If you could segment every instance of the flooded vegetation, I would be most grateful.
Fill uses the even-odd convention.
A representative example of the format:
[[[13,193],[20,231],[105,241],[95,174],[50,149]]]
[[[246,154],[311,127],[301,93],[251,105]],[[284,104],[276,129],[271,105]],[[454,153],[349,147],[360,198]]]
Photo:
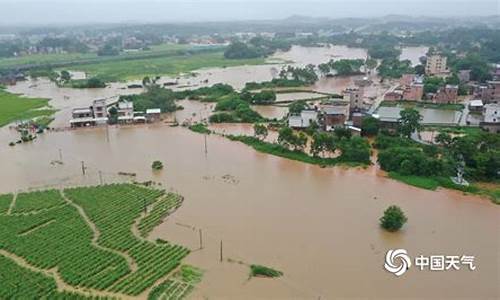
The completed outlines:
[[[42,76],[8,84],[5,94],[39,99],[27,114],[49,105],[55,112],[49,130],[42,131],[35,139],[12,147],[8,144],[19,139],[19,131],[11,126],[0,127],[0,266],[0,277],[8,278],[15,291],[0,283],[0,298],[47,297],[94,296],[125,299],[228,299],[450,298],[494,299],[498,297],[500,211],[497,201],[498,185],[494,178],[498,140],[484,136],[478,128],[449,132],[444,129],[463,123],[464,112],[462,103],[384,102],[385,96],[403,84],[398,76],[381,77],[376,67],[388,61],[387,53],[407,62],[403,71],[417,69],[430,47],[415,42],[380,48],[368,69],[377,36],[368,33],[365,40],[356,37],[369,27],[355,26],[349,31],[340,31],[328,38],[309,34],[286,43],[278,39],[245,38],[242,46],[222,34],[206,39],[188,34],[190,46],[177,35],[166,44],[145,44],[137,49],[114,49],[107,41],[93,52],[76,56],[72,52],[2,60],[0,66],[12,67],[16,62],[47,63],[60,73],[64,67],[74,84],[98,76],[106,83],[104,88],[73,88]],[[416,265],[406,270],[405,276],[397,277],[383,269],[388,249],[405,249],[413,257],[420,255],[473,255],[476,271],[464,268],[447,272],[422,272]],[[145,120],[69,128],[75,107],[93,109],[97,100],[104,100],[104,107],[127,114],[117,103],[127,100],[137,108],[125,117]],[[318,65],[342,60],[356,60],[357,69],[344,75],[320,71]],[[455,157],[459,151],[467,162],[466,175],[475,178],[468,186],[458,186],[448,174],[457,172]],[[341,105],[352,116],[339,121],[343,128],[327,125],[325,119],[338,117]],[[9,111],[0,113],[0,126],[25,117]],[[156,108],[157,119],[148,123],[143,115]],[[31,280],[21,283],[10,279],[11,273]],[[304,126],[303,111],[316,116],[317,124],[311,117]],[[384,211],[397,211],[398,225],[392,224],[391,214]],[[405,41],[412,38],[395,34],[391,38]],[[30,286],[37,283],[41,291],[35,295]],[[300,119],[300,126],[290,122],[292,116]],[[120,42],[134,44],[133,38]],[[344,43],[332,43],[345,37]]]

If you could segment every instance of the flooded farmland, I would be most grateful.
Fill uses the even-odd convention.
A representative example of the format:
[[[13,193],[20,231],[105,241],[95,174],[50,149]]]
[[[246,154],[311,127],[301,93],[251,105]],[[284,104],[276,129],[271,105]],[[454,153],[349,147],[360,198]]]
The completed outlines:
[[[104,183],[117,180],[117,172],[137,172],[137,180],[155,180],[185,196],[185,203],[175,214],[153,232],[153,236],[179,243],[194,249],[198,247],[198,228],[204,231],[204,249],[190,254],[187,261],[206,270],[204,278],[192,298],[236,299],[261,298],[288,299],[325,299],[355,297],[374,298],[433,297],[437,299],[461,297],[486,299],[498,297],[498,238],[500,210],[488,200],[444,190],[434,192],[414,188],[386,178],[374,166],[367,169],[321,168],[258,153],[244,145],[216,136],[208,136],[208,154],[204,152],[203,136],[180,127],[174,128],[163,125],[111,128],[107,131],[102,128],[44,134],[33,143],[14,147],[0,146],[2,161],[0,191],[5,192],[60,184],[99,183],[98,171],[102,171]],[[412,269],[402,278],[397,278],[383,269],[384,254],[389,248],[405,248],[412,254],[475,255],[478,269],[473,272],[466,270],[441,273]],[[390,234],[378,228],[378,220],[386,206],[397,203],[407,214],[409,221],[402,232]],[[239,263],[219,262],[219,240],[224,242],[224,258],[244,263],[257,263],[275,267],[286,273],[282,280],[255,279],[248,280],[248,267]],[[150,165],[153,160],[162,160],[166,167],[160,174],[152,174]],[[58,149],[62,150],[64,165],[58,166],[49,163],[58,157]],[[89,168],[86,176],[81,175],[81,160]]]
[[[499,297],[500,267],[500,209],[487,199],[447,190],[429,191],[416,188],[388,179],[375,165],[365,169],[322,168],[259,153],[247,146],[215,135],[208,136],[206,152],[203,136],[181,127],[155,124],[49,132],[39,136],[34,142],[8,147],[8,143],[18,137],[17,133],[5,127],[0,129],[0,192],[83,184],[100,184],[99,171],[104,183],[132,180],[118,172],[137,173],[137,181],[154,180],[184,196],[185,200],[181,208],[154,231],[152,236],[187,246],[193,250],[186,262],[206,270],[203,278],[190,299],[254,299],[423,298],[449,298],[494,299]],[[116,83],[107,88],[91,90],[62,89],[42,79],[36,82],[28,81],[9,88],[9,90],[31,96],[50,98],[53,106],[58,109],[54,126],[66,126],[72,107],[89,105],[93,99],[104,98],[116,99],[119,94],[136,93],[142,90],[124,89],[127,83]],[[386,250],[397,248],[407,249],[410,255],[475,255],[477,269],[441,272],[421,271],[414,267],[399,279],[383,269]],[[222,81],[241,89],[245,81],[262,81],[272,79],[275,66],[268,65],[200,70],[195,80],[202,82],[207,75],[208,85]],[[387,233],[379,228],[378,221],[386,207],[397,203],[410,219],[401,232]],[[198,121],[207,118],[214,104],[184,100],[177,103],[186,108],[171,115],[169,119]],[[249,263],[274,267],[285,273],[281,279],[249,278]],[[335,91],[352,83],[352,78],[324,78],[313,89]],[[287,113],[287,108],[275,106],[254,106],[263,116],[279,118]],[[237,124],[211,126],[219,133],[252,132],[251,126]],[[307,60],[298,58],[309,55],[296,49],[289,56],[299,63],[328,60],[332,56],[327,55]],[[151,173],[151,162],[161,160],[166,167],[160,173]],[[203,249],[199,250],[199,232],[203,231]],[[376,94],[384,88],[377,84],[371,93]],[[221,240],[223,244],[223,262],[219,261]],[[81,171],[82,161],[88,169],[84,176]],[[51,163],[60,158],[64,161],[62,165]]]

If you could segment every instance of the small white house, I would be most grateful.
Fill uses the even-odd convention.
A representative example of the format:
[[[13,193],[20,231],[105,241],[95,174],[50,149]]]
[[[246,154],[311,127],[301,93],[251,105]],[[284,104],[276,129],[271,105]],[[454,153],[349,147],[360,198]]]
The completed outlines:
[[[161,113],[161,109],[157,108],[153,108],[155,109],[147,109],[146,112],[146,118],[147,122],[155,122],[160,120]]]
[[[294,128],[300,129],[301,128],[305,128],[309,127],[312,122],[318,123],[318,112],[314,110],[303,110],[300,115],[296,115],[290,116],[288,120],[289,126],[289,127]]]

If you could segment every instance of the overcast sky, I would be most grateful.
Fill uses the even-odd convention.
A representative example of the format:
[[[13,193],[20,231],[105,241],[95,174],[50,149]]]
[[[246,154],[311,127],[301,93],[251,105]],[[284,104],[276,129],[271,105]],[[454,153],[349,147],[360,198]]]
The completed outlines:
[[[210,21],[279,19],[294,15],[337,18],[342,17],[363,17],[382,16],[390,14],[421,16],[470,16],[499,15],[499,0],[315,0],[311,1],[303,0],[171,0],[38,0],[0,0],[0,25],[36,24],[89,23],[144,22]]]

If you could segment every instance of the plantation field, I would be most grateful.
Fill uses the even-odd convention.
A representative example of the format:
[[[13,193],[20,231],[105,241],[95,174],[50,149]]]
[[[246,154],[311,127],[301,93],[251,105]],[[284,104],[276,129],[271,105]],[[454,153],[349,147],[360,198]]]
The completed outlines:
[[[107,186],[72,188],[61,191],[53,190],[17,194],[16,196],[0,195],[0,283],[0,299],[17,298],[73,298],[78,299],[93,296],[108,298],[118,298],[139,296],[143,297],[146,290],[151,287],[164,285],[171,281],[179,271],[170,274],[179,267],[182,260],[190,252],[186,248],[168,243],[158,243],[147,240],[147,234],[167,216],[180,206],[182,197],[157,190],[130,184],[116,184]]]
[[[121,61],[113,61],[94,64],[80,65],[72,67],[71,70],[88,72],[91,76],[96,76],[106,81],[119,81],[137,79],[141,79],[146,76],[175,75],[196,70],[201,68],[218,67],[226,67],[242,65],[249,65],[264,64],[265,60],[261,58],[251,59],[225,59],[223,55],[223,51],[216,51],[218,52],[199,53],[188,55],[183,55],[140,59]]]
[[[52,64],[66,64],[73,63],[98,62],[138,58],[147,56],[168,55],[173,55],[178,53],[183,50],[193,49],[193,47],[187,45],[163,44],[162,45],[154,46],[149,51],[137,51],[124,53],[118,56],[99,56],[95,53],[69,53],[47,54],[37,54],[11,58],[4,58],[0,59],[0,69],[7,68],[30,65],[50,66]]]
[[[10,123],[17,120],[26,120],[41,116],[48,116],[53,114],[55,110],[49,109],[44,109],[48,104],[49,99],[31,98],[27,98],[17,95],[9,93],[0,89],[0,127],[1,127]]]

